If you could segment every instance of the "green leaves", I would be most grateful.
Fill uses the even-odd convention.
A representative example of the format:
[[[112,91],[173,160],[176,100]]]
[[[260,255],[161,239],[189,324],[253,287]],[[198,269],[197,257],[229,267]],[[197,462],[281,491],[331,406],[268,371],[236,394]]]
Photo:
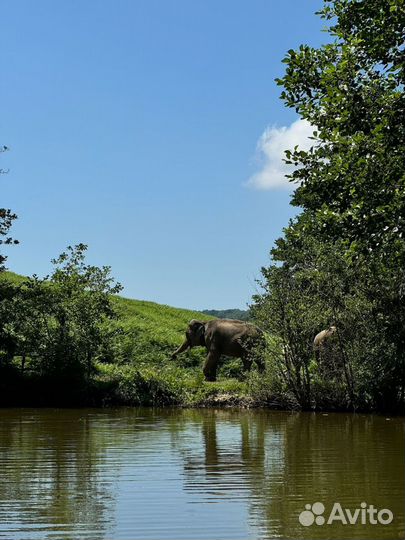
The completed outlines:
[[[327,3],[323,12],[325,18],[336,17],[336,24],[330,31],[332,35],[338,35],[340,39],[316,49],[301,45],[297,51],[289,50],[284,60],[287,66],[285,76],[277,82],[285,87],[281,97],[288,107],[294,107],[302,116],[317,127],[311,152],[294,149],[286,152],[287,161],[297,167],[291,178],[300,184],[293,197],[293,204],[311,212],[326,204],[334,215],[334,226],[323,223],[324,232],[329,234],[328,240],[333,241],[343,236],[357,243],[362,250],[377,249],[373,239],[381,227],[381,220],[370,218],[368,214],[382,202],[388,219],[397,222],[405,212],[402,196],[396,191],[397,185],[405,186],[403,182],[405,133],[403,122],[398,121],[405,115],[405,100],[401,72],[394,70],[387,60],[402,57],[403,31],[399,40],[398,28],[404,29],[404,10],[399,17],[396,9],[404,6],[402,2],[389,2],[390,10],[382,0],[360,1],[336,1]],[[388,249],[389,242],[380,242],[377,251]],[[389,13],[395,13],[394,20]],[[361,207],[365,218],[359,211]]]
[[[93,370],[95,361],[107,350],[113,348],[112,341],[120,336],[106,325],[107,321],[115,318],[111,295],[121,291],[121,286],[112,280],[109,267],[96,267],[85,263],[86,245],[80,244],[69,248],[54,261],[55,269],[51,276],[40,279],[36,276],[27,279],[16,285],[7,285],[7,281],[0,283],[4,292],[0,304],[0,350],[2,342],[7,343],[12,339],[14,346],[14,355],[28,357],[30,369],[43,376],[79,382],[87,381]]]
[[[352,359],[346,357],[347,369],[359,367],[356,384],[377,403],[405,401],[405,208],[405,90],[405,58],[403,49],[405,30],[405,5],[403,0],[326,0],[320,15],[332,24],[329,28],[330,42],[316,49],[302,44],[298,50],[289,50],[283,61],[286,67],[284,76],[276,81],[283,89],[281,96],[287,107],[291,107],[314,126],[313,145],[309,151],[286,149],[286,161],[296,167],[289,178],[298,185],[290,202],[303,210],[288,226],[272,251],[274,264],[263,271],[265,293],[255,299],[270,327],[291,349],[290,360],[296,367],[295,375],[289,375],[289,383],[295,390],[306,380],[305,396],[312,379],[305,370],[310,358],[310,334],[330,323],[331,315],[342,323],[342,336],[355,353]],[[348,330],[363,327],[363,341],[369,343],[374,353],[370,353]],[[345,377],[349,398],[354,399],[351,377],[346,372]],[[379,380],[380,390],[371,382]]]

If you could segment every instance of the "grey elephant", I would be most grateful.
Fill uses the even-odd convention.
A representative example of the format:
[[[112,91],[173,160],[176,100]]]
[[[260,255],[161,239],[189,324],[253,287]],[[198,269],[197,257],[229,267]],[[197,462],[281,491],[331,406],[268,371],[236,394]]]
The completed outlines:
[[[264,361],[258,354],[254,354],[254,349],[260,345],[264,345],[264,334],[258,327],[251,323],[232,319],[218,319],[207,321],[201,321],[193,319],[190,322],[186,331],[186,338],[184,342],[172,355],[172,359],[175,359],[177,355],[187,350],[198,346],[205,347],[207,351],[207,357],[203,368],[203,372],[207,381],[215,381],[217,369],[221,355],[241,358],[243,363],[243,368],[245,371],[250,370],[253,360],[254,359],[260,371],[264,371]]]
[[[331,340],[332,336],[336,333],[337,330],[335,325],[331,325],[328,329],[323,330],[316,335],[314,339],[313,345],[313,349],[315,354],[315,357],[317,361],[321,360],[326,348],[327,348],[328,344]]]

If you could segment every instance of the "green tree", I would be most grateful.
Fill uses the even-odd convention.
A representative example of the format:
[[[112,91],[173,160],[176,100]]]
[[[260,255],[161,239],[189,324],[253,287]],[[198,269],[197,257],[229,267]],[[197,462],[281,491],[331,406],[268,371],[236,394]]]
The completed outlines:
[[[55,269],[50,278],[45,280],[40,286],[47,288],[49,299],[48,338],[45,350],[42,355],[42,368],[47,374],[68,375],[88,378],[92,373],[94,362],[101,349],[105,344],[103,334],[103,324],[106,320],[114,318],[115,314],[111,300],[111,295],[118,293],[121,289],[121,285],[114,282],[110,275],[110,268],[106,266],[100,267],[85,264],[85,253],[88,247],[82,243],[74,247],[69,246],[67,250],[54,260]]]
[[[312,148],[306,152],[296,147],[286,151],[286,161],[296,166],[289,179],[297,185],[291,203],[304,210],[289,225],[272,251],[274,265],[263,273],[267,289],[260,302],[256,297],[256,304],[268,309],[281,290],[288,299],[294,290],[292,307],[320,325],[337,321],[341,344],[342,370],[347,370],[344,380],[349,401],[380,409],[396,409],[404,404],[405,372],[405,171],[405,132],[404,51],[405,5],[403,0],[327,0],[319,15],[329,22],[331,42],[317,49],[304,45],[289,51],[283,61],[286,65],[285,75],[277,82],[284,88],[281,95],[286,104],[314,126]],[[301,317],[296,321],[301,333],[300,365],[305,367],[311,363],[308,356],[309,334]]]

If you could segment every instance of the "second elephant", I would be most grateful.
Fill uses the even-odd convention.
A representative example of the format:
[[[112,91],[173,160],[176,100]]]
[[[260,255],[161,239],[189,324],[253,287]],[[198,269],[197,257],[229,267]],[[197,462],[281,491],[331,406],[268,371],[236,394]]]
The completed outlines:
[[[258,327],[253,324],[242,321],[231,319],[218,319],[207,321],[201,321],[193,319],[190,322],[186,331],[186,338],[184,342],[172,355],[172,359],[182,352],[197,346],[205,347],[207,351],[207,355],[203,370],[206,381],[215,381],[217,369],[221,355],[241,358],[243,363],[244,370],[250,370],[253,360],[254,359],[260,371],[264,371],[264,361],[258,354],[254,354],[256,348],[260,345],[264,345],[264,334]]]

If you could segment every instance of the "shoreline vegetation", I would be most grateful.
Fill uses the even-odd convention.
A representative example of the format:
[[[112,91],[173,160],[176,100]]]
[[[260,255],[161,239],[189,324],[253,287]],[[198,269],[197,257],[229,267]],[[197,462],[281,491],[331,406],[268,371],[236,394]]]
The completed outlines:
[[[208,320],[212,317],[199,312],[116,296],[108,296],[112,317],[102,323],[100,329],[107,341],[98,343],[98,349],[93,359],[90,372],[74,358],[70,359],[74,366],[73,371],[67,366],[52,366],[47,351],[63,333],[55,320],[55,313],[48,313],[47,328],[39,328],[38,320],[34,326],[36,331],[31,337],[32,343],[28,343],[29,335],[23,336],[24,317],[34,317],[33,313],[24,312],[25,307],[21,305],[22,314],[18,317],[10,307],[24,290],[38,299],[39,290],[44,289],[49,296],[55,295],[59,304],[63,305],[62,296],[70,297],[70,317],[74,318],[76,310],[73,305],[72,297],[79,298],[79,292],[72,293],[80,269],[67,265],[66,271],[69,275],[69,280],[64,280],[65,291],[61,296],[60,285],[52,279],[44,281],[20,276],[11,272],[1,272],[0,277],[0,288],[12,286],[13,292],[8,303],[3,300],[3,321],[8,315],[9,325],[3,325],[17,341],[14,358],[7,360],[5,351],[1,351],[0,380],[0,406],[114,406],[119,405],[140,406],[223,407],[256,407],[271,406],[279,409],[292,407],[284,397],[268,396],[259,388],[263,382],[262,376],[254,370],[243,379],[240,359],[224,359],[219,370],[219,380],[214,383],[204,381],[202,369],[206,351],[202,348],[193,349],[176,360],[170,360],[171,354],[184,339],[184,333],[189,321],[194,318]],[[69,329],[70,342],[64,345],[68,351],[74,348],[74,341],[79,340],[78,346],[82,346],[74,328],[76,321],[68,320],[69,312],[60,318]],[[47,337],[52,329],[55,335],[46,343]],[[25,346],[25,357],[23,361],[22,351]],[[41,354],[49,358],[40,359]],[[54,363],[61,364],[55,357]]]
[[[29,354],[26,335],[15,350],[15,356],[7,362],[3,350],[0,368],[0,407],[72,407],[155,406],[217,408],[261,408],[296,411],[303,410],[322,411],[385,412],[366,407],[357,410],[348,403],[330,402],[324,394],[315,395],[307,407],[303,407],[289,389],[280,379],[274,362],[281,361],[282,352],[276,341],[268,336],[266,355],[266,370],[263,375],[254,369],[244,376],[240,359],[224,359],[220,365],[218,382],[206,382],[201,371],[206,351],[202,348],[196,348],[172,361],[169,356],[184,338],[184,331],[191,318],[213,318],[196,312],[153,303],[109,295],[107,300],[112,309],[108,321],[99,322],[102,334],[108,342],[100,342],[89,373],[86,366],[71,357],[74,366],[63,365],[55,358],[57,365],[51,366],[49,358],[40,360],[38,348],[45,354],[46,346],[52,346],[53,340],[47,345],[38,333],[32,336],[34,353]],[[32,291],[32,287],[45,288],[48,294],[56,296],[58,303],[63,304],[61,290],[57,295],[54,289],[62,287],[52,279],[41,282],[38,278],[25,278],[11,272],[1,272],[0,287],[11,286],[20,291]],[[60,266],[57,273],[66,272],[69,276],[62,288],[69,284],[64,293],[69,297],[69,312],[80,295],[77,289],[77,273],[88,273],[88,267],[79,268],[69,263],[61,270]],[[74,342],[81,337],[75,334],[74,322],[66,314],[62,319],[70,328],[70,339],[65,344],[66,350],[74,348]],[[54,339],[62,335],[55,321],[48,321],[49,329],[56,329]],[[25,345],[27,353],[23,361],[21,346]]]

